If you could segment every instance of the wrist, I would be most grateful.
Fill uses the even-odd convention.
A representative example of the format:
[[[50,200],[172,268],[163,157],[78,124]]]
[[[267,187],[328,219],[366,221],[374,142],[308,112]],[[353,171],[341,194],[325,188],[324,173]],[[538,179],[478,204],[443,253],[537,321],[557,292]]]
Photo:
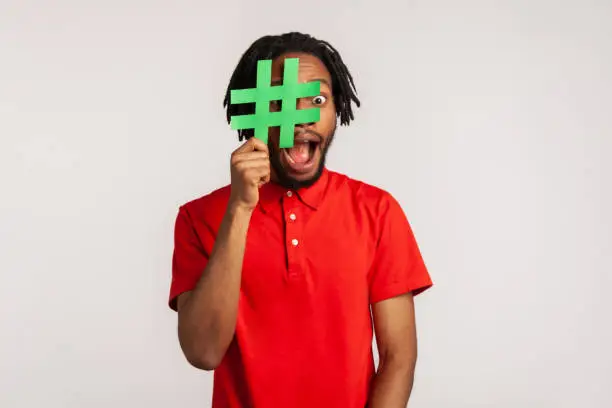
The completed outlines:
[[[236,202],[230,201],[227,206],[226,213],[226,217],[232,220],[249,219],[253,212],[254,208],[252,208]]]

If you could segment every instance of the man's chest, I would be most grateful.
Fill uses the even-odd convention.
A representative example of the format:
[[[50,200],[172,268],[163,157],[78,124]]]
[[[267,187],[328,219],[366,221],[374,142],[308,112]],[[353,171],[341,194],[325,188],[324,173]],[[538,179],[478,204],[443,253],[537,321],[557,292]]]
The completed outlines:
[[[279,205],[273,212],[254,214],[248,231],[241,284],[241,291],[253,305],[264,305],[272,299],[283,299],[294,302],[301,298],[301,303],[328,301],[332,304],[339,302],[367,300],[367,274],[374,257],[375,243],[370,226],[353,211],[327,211],[323,209],[315,210],[306,206]]]

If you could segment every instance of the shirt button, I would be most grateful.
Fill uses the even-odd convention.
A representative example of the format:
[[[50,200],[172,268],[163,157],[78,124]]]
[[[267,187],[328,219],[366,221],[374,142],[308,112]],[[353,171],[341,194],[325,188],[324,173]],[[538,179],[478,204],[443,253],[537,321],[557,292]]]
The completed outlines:
[[[293,213],[291,213],[289,217],[291,219],[289,220],[295,221],[296,219],[296,215]]]
[[[296,239],[292,239],[292,240],[291,242],[294,247],[298,245],[298,240]]]
[[[292,191],[287,191],[287,193],[286,193],[288,197],[292,197],[293,194]]]

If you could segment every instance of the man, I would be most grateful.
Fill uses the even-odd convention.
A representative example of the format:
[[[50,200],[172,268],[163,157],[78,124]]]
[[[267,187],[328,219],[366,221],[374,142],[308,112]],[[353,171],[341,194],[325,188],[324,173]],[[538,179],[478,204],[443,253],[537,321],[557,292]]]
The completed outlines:
[[[214,371],[213,407],[298,408],[305,407],[332,408],[405,408],[412,389],[417,350],[413,297],[432,285],[409,224],[398,202],[387,192],[328,169],[324,163],[337,126],[337,118],[346,126],[353,119],[352,102],[359,106],[352,77],[337,51],[329,44],[298,32],[277,36],[266,36],[256,41],[242,56],[230,81],[225,100],[228,116],[253,112],[250,106],[228,104],[230,90],[255,87],[257,60],[272,59],[272,83],[282,83],[284,58],[299,58],[299,82],[321,81],[321,95],[298,100],[297,109],[320,107],[320,121],[296,126],[294,148],[279,149],[279,128],[270,129],[268,146],[252,136],[252,131],[239,131],[239,140],[247,140],[230,155],[231,184],[181,206],[176,220],[172,278],[169,306],[178,312],[179,342],[187,360],[197,368]],[[376,372],[371,348],[374,328],[379,352],[379,366]],[[270,109],[283,109],[274,101]]]

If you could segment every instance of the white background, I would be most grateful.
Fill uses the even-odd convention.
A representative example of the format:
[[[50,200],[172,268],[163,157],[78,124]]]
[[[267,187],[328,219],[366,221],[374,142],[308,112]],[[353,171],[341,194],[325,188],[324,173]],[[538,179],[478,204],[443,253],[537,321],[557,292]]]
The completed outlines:
[[[0,0],[0,406],[4,408],[209,407],[213,375],[190,367],[181,355],[176,334],[176,315],[167,308],[174,221],[179,205],[229,182],[228,157],[239,141],[224,121],[223,94],[239,56],[258,36],[296,30],[319,36],[337,47],[354,75],[363,105],[351,127],[339,129],[329,160],[330,168],[389,190],[400,200],[411,222],[436,286],[417,299],[420,354],[411,407],[434,408],[514,407],[605,408],[612,406],[612,295],[612,178],[612,3],[608,1],[312,1],[297,3],[281,1],[146,1],[140,0],[50,1]]]

